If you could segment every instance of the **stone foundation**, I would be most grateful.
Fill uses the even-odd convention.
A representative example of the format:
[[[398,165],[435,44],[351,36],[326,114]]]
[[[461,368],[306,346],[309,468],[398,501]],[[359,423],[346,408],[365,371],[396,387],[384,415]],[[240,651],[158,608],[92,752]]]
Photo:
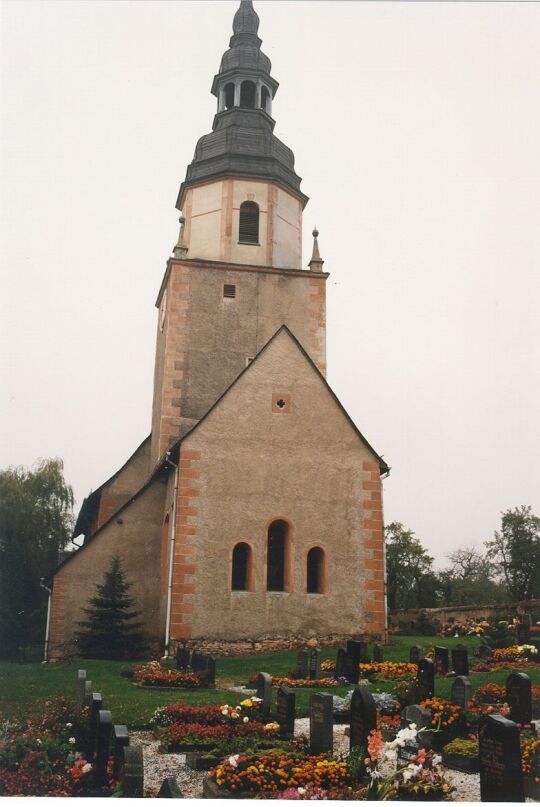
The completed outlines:
[[[232,656],[253,655],[259,653],[284,651],[302,648],[315,644],[322,647],[335,647],[344,646],[349,639],[356,639],[371,642],[384,640],[384,636],[377,634],[346,634],[319,636],[315,637],[311,636],[277,637],[253,640],[229,641],[198,639],[186,640],[186,643],[171,642],[170,654],[175,656],[177,647],[181,644],[185,644],[190,650],[199,650],[214,656]]]

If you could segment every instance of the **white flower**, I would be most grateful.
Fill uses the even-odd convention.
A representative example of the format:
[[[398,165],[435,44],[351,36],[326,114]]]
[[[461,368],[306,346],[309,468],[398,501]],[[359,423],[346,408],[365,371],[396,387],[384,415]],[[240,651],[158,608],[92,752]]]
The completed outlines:
[[[422,768],[422,766],[418,765],[410,764],[404,769],[402,773],[404,782],[408,781],[416,775],[417,775]]]
[[[76,739],[74,737],[70,737],[68,741],[70,744],[74,744],[76,743]]]
[[[299,795],[303,795],[305,792],[305,788],[303,787],[299,787],[298,786],[297,791]]]
[[[65,724],[67,728],[71,728],[73,724],[69,722]]]
[[[396,750],[392,748],[388,748],[385,755],[387,760],[391,761],[395,761],[397,758],[397,750]]]
[[[257,703],[258,703],[262,702],[262,699],[258,697],[254,696],[252,697],[251,698],[252,702]]]
[[[249,719],[246,715],[243,719],[244,724],[245,723],[249,722]]]
[[[221,714],[224,716],[227,716],[228,714],[228,710],[225,708],[221,710]]]
[[[238,764],[239,755],[237,754],[238,755],[233,755],[229,757],[227,761],[229,765],[230,765],[235,768],[239,765]]]
[[[372,780],[374,780],[382,777],[382,773],[379,770],[375,769],[370,771],[370,776]]]
[[[412,741],[416,738],[417,734],[416,724],[411,724],[408,728],[401,729],[396,736],[393,744],[392,742],[392,747],[395,747],[395,745],[401,746],[405,745],[408,741]]]
[[[434,755],[432,759],[432,764],[435,766],[439,765],[441,763],[442,759],[443,758],[439,755]]]
[[[37,741],[37,744],[41,745],[42,744],[42,740],[38,738],[37,737],[36,743]]]
[[[90,763],[86,763],[83,767],[82,765],[81,772],[84,774],[88,773],[92,770],[92,766]]]

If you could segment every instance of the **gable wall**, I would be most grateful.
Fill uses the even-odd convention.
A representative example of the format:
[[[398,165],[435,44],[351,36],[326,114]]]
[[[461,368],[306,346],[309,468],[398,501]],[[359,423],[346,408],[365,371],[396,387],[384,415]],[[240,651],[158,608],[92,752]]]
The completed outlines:
[[[365,631],[383,633],[384,621],[382,508],[378,462],[372,451],[361,442],[320,378],[288,335],[282,331],[193,433],[186,437],[181,448],[172,638],[219,639],[231,641],[293,635],[350,635]],[[286,593],[266,592],[266,541],[268,525],[277,517],[289,520],[294,536],[291,591]],[[248,541],[254,553],[254,592],[230,592],[231,552],[238,541]],[[327,554],[328,594],[306,594],[306,554],[313,545],[321,546]],[[290,396],[290,414],[272,413],[272,395]]]
[[[132,456],[118,474],[110,483],[106,483],[101,490],[97,518],[89,534],[93,533],[101,526],[124,504],[140,489],[148,477],[149,473],[150,451],[150,439],[147,439]]]

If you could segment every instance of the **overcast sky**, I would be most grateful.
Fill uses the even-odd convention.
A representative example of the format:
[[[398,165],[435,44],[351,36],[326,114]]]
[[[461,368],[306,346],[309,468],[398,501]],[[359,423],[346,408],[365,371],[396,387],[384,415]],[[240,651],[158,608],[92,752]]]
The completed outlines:
[[[328,380],[363,433],[393,469],[385,485],[385,520],[399,520],[416,532],[441,565],[452,548],[490,539],[504,509],[530,503],[540,516],[540,352],[539,348],[540,256],[540,5],[533,3],[379,3],[258,0],[260,35],[280,86],[273,106],[277,136],[293,149],[304,192],[311,198],[304,215],[304,264],[309,260],[312,225],[317,224],[328,281]],[[1,178],[2,184],[1,465],[33,463],[38,457],[60,456],[79,502],[116,470],[150,430],[157,291],[177,233],[176,195],[198,138],[210,130],[216,105],[209,88],[228,43],[237,2],[142,2],[18,2],[1,3]]]

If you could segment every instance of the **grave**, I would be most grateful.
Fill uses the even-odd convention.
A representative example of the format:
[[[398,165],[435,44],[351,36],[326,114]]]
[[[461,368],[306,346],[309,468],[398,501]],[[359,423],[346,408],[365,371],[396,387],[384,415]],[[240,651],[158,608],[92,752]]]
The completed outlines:
[[[122,784],[122,796],[125,798],[143,798],[144,794],[144,772],[143,751],[141,746],[129,746],[123,747]]]
[[[472,687],[469,680],[466,676],[460,675],[455,677],[455,679],[452,685],[451,692],[451,702],[465,709],[472,697]]]
[[[185,798],[179,787],[177,780],[174,776],[169,776],[164,779],[156,798]]]
[[[93,757],[97,747],[99,713],[102,708],[102,697],[100,693],[93,692],[91,696],[89,723],[89,749]]]
[[[270,712],[272,696],[272,678],[267,672],[262,672],[258,674],[256,685],[257,693],[257,697],[261,699],[260,708],[261,715],[267,716]]]
[[[532,705],[531,680],[529,676],[524,673],[518,673],[514,672],[509,675],[506,681],[506,701],[510,709],[509,719],[521,725],[530,723],[532,719]]]
[[[85,680],[85,689],[84,706],[90,706],[92,698],[93,689],[92,688],[92,680]]]
[[[350,749],[357,746],[362,746],[366,751],[368,737],[371,731],[377,728],[377,712],[375,702],[371,693],[367,687],[361,686],[355,689],[352,694],[350,710]]]
[[[448,648],[441,646],[435,646],[435,652],[434,657],[435,669],[438,674],[446,675],[449,670],[449,653]]]
[[[530,631],[530,625],[526,623],[522,622],[517,625],[517,645],[529,644],[531,636]]]
[[[297,657],[297,673],[299,678],[303,679],[307,679],[309,672],[309,651],[306,649],[299,649]]]
[[[312,754],[318,754],[327,752],[332,754],[333,748],[333,699],[331,694],[325,694],[315,693],[310,696],[310,749]]]
[[[349,640],[346,647],[347,655],[358,665],[361,663],[369,663],[369,659],[368,646],[366,642],[355,640]]]
[[[309,679],[314,680],[319,680],[321,675],[321,658],[321,651],[318,649],[313,649],[309,651]]]
[[[431,711],[416,704],[405,707],[401,714],[401,728],[408,728],[411,724],[415,725],[418,731],[424,728],[428,728],[431,724]]]
[[[468,650],[464,645],[460,644],[451,650],[452,664],[453,671],[456,676],[469,676],[469,669]]]
[[[296,694],[292,688],[282,685],[277,689],[277,721],[279,724],[279,735],[280,739],[290,739],[294,738],[295,708]]]
[[[417,681],[422,688],[426,698],[430,698],[434,696],[435,674],[435,663],[430,659],[421,659],[418,663]]]
[[[190,665],[190,651],[187,647],[183,645],[178,645],[176,652],[176,668],[179,670],[183,670],[187,669]]]
[[[129,745],[129,736],[127,726],[123,725],[114,725],[112,733],[113,737],[113,778],[117,779],[120,778],[123,762],[123,749]]]
[[[409,663],[419,664],[417,663],[424,658],[424,651],[422,646],[418,645],[414,645],[410,647],[409,656]]]
[[[376,642],[373,647],[373,663],[383,663],[384,659],[384,650],[382,645]]]
[[[422,746],[417,740],[409,740],[402,746],[398,747],[398,762],[405,764],[409,763],[410,759],[417,754]]]
[[[95,769],[96,783],[99,789],[106,785],[108,780],[107,771],[107,766],[111,741],[112,729],[112,716],[110,710],[100,710],[98,714],[97,743]]]
[[[347,678],[348,668],[348,661],[346,651],[344,648],[339,648],[337,652],[336,661],[336,665],[335,674],[336,678]]]
[[[488,644],[484,643],[479,646],[478,654],[481,659],[485,661],[491,658],[492,652],[491,648]]]
[[[78,709],[82,709],[85,705],[86,685],[86,670],[79,669],[77,679],[77,705]]]
[[[489,715],[484,719],[479,731],[479,752],[481,801],[506,802],[525,802],[524,785],[521,762],[520,734],[516,723],[498,715]]]

